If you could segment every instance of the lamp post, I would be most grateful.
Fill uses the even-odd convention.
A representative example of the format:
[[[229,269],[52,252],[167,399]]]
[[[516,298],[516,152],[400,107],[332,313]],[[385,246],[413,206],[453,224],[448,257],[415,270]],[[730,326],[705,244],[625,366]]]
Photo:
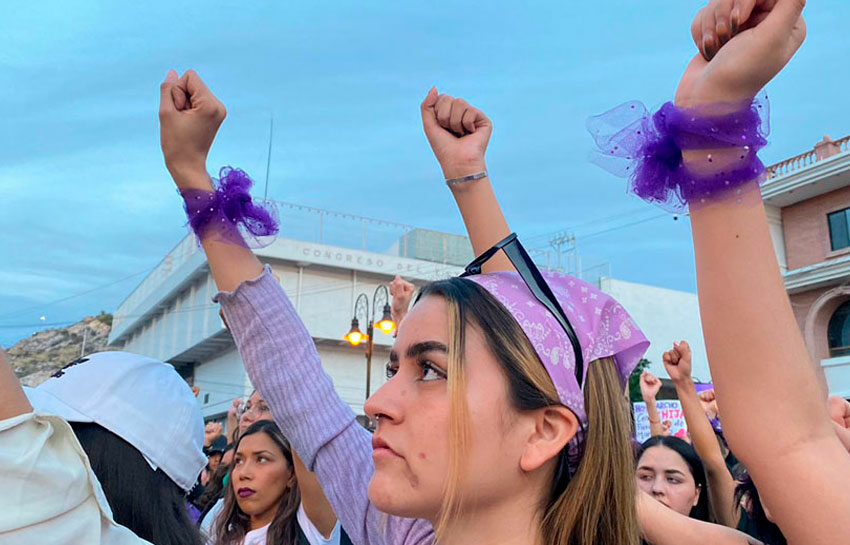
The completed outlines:
[[[371,396],[371,362],[374,338],[374,326],[385,333],[390,335],[395,329],[396,325],[392,320],[389,302],[389,294],[385,285],[379,285],[373,295],[371,308],[367,295],[363,292],[357,297],[354,307],[354,314],[349,332],[343,338],[353,346],[358,346],[366,341],[366,364],[367,369],[366,380],[366,399]],[[359,325],[361,316],[366,324],[366,333],[361,332]],[[378,317],[377,309],[382,306],[381,319],[375,324],[374,320]]]

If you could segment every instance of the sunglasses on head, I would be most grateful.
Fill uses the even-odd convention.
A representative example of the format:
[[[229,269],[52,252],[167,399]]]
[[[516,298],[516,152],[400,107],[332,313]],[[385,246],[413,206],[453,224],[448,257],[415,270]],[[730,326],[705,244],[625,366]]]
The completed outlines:
[[[575,374],[580,388],[583,384],[583,371],[584,365],[581,347],[576,334],[571,324],[554,294],[541,273],[527,252],[519,241],[515,232],[511,234],[477,257],[468,265],[460,276],[463,277],[481,274],[482,266],[500,250],[504,252],[535,298],[544,305],[559,323],[570,340],[575,357]]]

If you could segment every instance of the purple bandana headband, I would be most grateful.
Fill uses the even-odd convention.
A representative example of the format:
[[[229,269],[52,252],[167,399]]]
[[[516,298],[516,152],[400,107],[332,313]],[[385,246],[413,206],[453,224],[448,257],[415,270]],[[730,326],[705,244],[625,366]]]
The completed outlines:
[[[581,345],[585,364],[583,380],[592,361],[613,356],[623,386],[650,344],[624,308],[614,299],[589,283],[565,274],[541,272],[570,321]],[[522,328],[556,387],[561,402],[576,414],[584,429],[588,425],[583,393],[575,375],[575,358],[570,340],[554,316],[536,300],[517,272],[499,272],[465,277],[483,287],[503,305]],[[573,471],[580,455],[584,437],[580,431],[568,446]]]

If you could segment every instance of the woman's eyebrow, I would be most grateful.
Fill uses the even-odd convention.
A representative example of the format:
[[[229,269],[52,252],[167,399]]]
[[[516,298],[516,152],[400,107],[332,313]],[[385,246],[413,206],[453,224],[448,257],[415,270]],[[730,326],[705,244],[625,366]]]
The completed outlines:
[[[407,349],[406,356],[409,358],[415,358],[421,354],[433,351],[447,353],[448,351],[446,345],[438,341],[425,341],[413,344]],[[395,349],[391,349],[389,356],[389,361],[392,363],[397,364],[400,358],[398,353]]]
[[[665,470],[665,474],[669,474],[668,475],[672,474],[684,476],[685,474],[682,472],[678,470]]]
[[[407,350],[406,354],[408,358],[415,358],[423,353],[432,352],[448,353],[448,350],[446,345],[438,341],[425,341],[418,343],[412,344]]]

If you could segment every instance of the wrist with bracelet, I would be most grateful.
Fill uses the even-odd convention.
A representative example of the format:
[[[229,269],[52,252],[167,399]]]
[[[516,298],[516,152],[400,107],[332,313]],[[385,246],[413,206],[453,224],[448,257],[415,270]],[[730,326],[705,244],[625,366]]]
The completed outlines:
[[[446,179],[445,182],[450,188],[461,184],[465,184],[470,182],[474,182],[484,178],[488,177],[488,173],[486,170],[482,170],[482,171],[472,174],[460,177]]]
[[[213,236],[217,241],[248,247],[262,247],[271,243],[278,232],[277,208],[270,202],[255,203],[251,197],[249,191],[254,181],[242,170],[229,167],[222,167],[218,181],[213,181],[212,189],[185,188],[178,191],[183,199],[189,225],[199,242]]]
[[[758,186],[750,183],[762,179],[765,169],[757,154],[767,144],[768,124],[768,104],[766,96],[736,103],[709,104],[691,108],[678,107],[669,101],[651,116],[644,105],[636,101],[628,102],[605,113],[588,119],[587,127],[599,147],[590,160],[615,175],[629,179],[629,192],[670,212],[683,212],[690,206],[705,204],[735,196],[739,202],[743,191]]]

